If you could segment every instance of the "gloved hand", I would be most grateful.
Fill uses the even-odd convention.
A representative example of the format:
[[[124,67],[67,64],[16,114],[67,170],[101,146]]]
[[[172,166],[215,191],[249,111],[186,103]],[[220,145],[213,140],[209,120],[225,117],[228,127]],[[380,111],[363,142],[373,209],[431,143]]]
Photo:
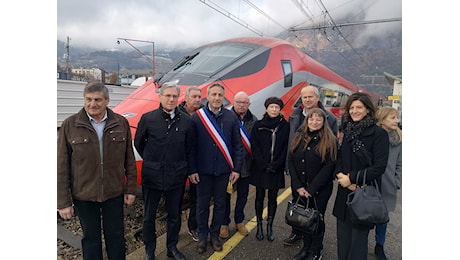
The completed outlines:
[[[277,172],[275,171],[277,170],[273,169],[271,164],[269,164],[265,170],[265,172],[268,174],[272,174]]]

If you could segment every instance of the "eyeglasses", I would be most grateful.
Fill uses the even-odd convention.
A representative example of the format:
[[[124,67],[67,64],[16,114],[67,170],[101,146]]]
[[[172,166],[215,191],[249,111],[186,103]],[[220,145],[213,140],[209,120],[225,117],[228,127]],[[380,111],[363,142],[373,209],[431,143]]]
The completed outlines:
[[[167,94],[165,95],[161,95],[167,99],[172,99],[170,98],[176,99],[180,96],[176,95]]]
[[[249,102],[243,101],[236,101],[233,103],[243,105],[249,104]]]

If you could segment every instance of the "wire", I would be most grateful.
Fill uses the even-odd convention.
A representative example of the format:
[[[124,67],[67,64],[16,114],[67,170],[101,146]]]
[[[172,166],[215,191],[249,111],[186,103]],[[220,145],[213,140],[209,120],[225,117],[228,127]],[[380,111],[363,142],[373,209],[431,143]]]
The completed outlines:
[[[263,36],[263,33],[259,31],[255,28],[251,26],[247,23],[229,12],[220,6],[213,2],[209,0],[198,0],[201,2],[205,4],[223,15],[228,18],[234,21],[251,31],[260,36]],[[211,3],[212,5],[208,4]]]

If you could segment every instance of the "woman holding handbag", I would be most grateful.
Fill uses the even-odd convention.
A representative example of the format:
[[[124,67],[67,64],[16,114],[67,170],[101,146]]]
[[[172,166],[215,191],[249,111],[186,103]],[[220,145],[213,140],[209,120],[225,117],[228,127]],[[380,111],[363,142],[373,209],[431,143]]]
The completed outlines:
[[[337,139],[327,125],[327,120],[325,112],[318,108],[314,108],[309,111],[304,121],[295,134],[289,148],[288,159],[289,171],[291,175],[291,184],[294,192],[298,194],[304,201],[310,200],[308,204],[310,208],[317,208],[324,217],[328,201],[331,195],[333,186],[333,174],[337,153]],[[302,249],[294,258],[295,260],[310,259],[322,259],[321,252],[323,246],[323,242],[325,227],[324,221],[322,218],[318,230],[315,234],[302,233],[304,245]]]
[[[264,200],[266,191],[268,188],[268,207],[267,230],[267,241],[273,242],[275,238],[272,227],[277,207],[277,196],[279,189],[284,188],[285,186],[284,174],[285,170],[285,161],[287,152],[289,131],[289,125],[280,112],[284,105],[282,100],[277,97],[270,97],[265,100],[266,111],[262,119],[255,122],[251,132],[251,147],[254,160],[251,166],[250,183],[256,187],[256,193],[255,206],[257,221],[257,229],[256,238],[260,241],[264,239],[262,223],[262,217]]]
[[[402,185],[402,132],[398,126],[398,119],[399,113],[395,108],[389,107],[380,107],[376,113],[377,123],[380,126],[388,132],[390,145],[389,146],[389,151],[388,162],[384,173],[381,178],[381,191],[383,199],[388,211],[394,211],[396,205],[397,191]],[[376,243],[374,252],[379,260],[385,260],[387,259],[384,252],[383,247],[385,241],[387,226],[387,224],[375,225],[375,239]]]
[[[381,187],[381,177],[385,170],[387,164],[389,143],[387,131],[376,125],[375,113],[376,109],[369,95],[361,92],[357,92],[350,95],[345,106],[343,138],[340,143],[335,172],[339,185],[333,210],[333,214],[337,219],[337,238],[338,260],[363,260],[367,259],[368,251],[368,238],[369,230],[375,226],[352,222],[349,209],[346,204],[348,196],[356,187],[356,183],[363,184],[364,174],[361,174],[357,180],[358,172],[362,173],[366,172],[366,183],[372,186],[375,180]]]

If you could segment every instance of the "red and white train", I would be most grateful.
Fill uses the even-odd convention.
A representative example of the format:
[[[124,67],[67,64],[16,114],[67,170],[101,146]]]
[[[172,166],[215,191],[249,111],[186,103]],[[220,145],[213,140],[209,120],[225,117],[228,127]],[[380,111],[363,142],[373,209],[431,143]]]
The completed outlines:
[[[202,46],[196,49],[174,64],[170,70],[158,78],[149,80],[113,109],[117,113],[124,115],[128,120],[132,129],[133,138],[141,115],[159,107],[159,88],[162,83],[172,81],[177,83],[182,90],[178,102],[184,101],[184,91],[192,85],[202,89],[202,104],[206,102],[207,87],[211,84],[217,82],[225,86],[225,95],[224,106],[228,107],[232,105],[234,95],[240,91],[245,91],[250,97],[251,104],[250,110],[260,119],[265,110],[263,103],[268,96],[279,96],[285,104],[282,111],[287,119],[296,107],[301,106],[300,92],[301,88],[308,85],[313,85],[319,88],[323,105],[332,112],[340,119],[343,112],[341,108],[350,94],[360,91],[370,94],[376,102],[382,98],[372,93],[361,89],[307,55],[287,41],[273,38],[259,37],[249,37],[231,39]],[[140,186],[140,174],[142,158],[136,153],[138,172],[138,183]]]

